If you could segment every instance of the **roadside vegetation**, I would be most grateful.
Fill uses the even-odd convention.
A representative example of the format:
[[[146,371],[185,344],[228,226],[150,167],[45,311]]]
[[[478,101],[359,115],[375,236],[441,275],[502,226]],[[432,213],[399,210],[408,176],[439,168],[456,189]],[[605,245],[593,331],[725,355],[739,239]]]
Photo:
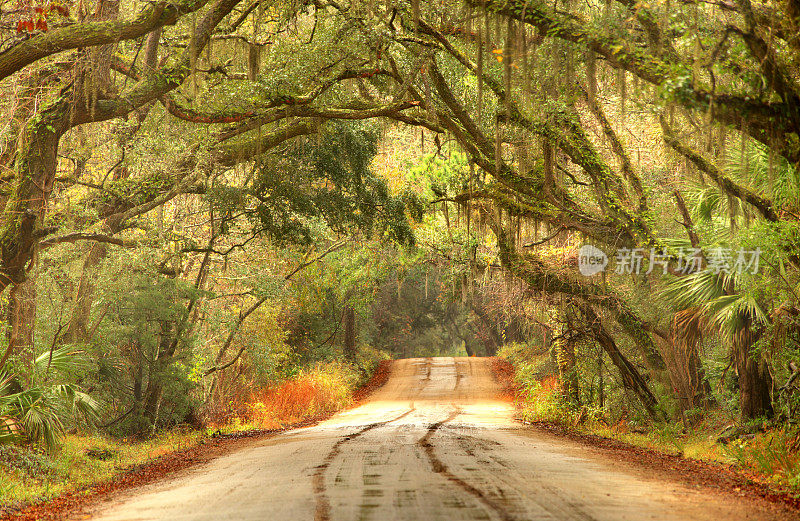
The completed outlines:
[[[356,391],[368,383],[385,356],[380,351],[362,353],[356,365],[336,362],[320,363],[300,371],[294,376],[253,392],[240,403],[230,405],[230,415],[217,422],[209,422],[203,427],[184,425],[157,432],[145,438],[112,436],[108,434],[73,431],[58,439],[58,450],[47,450],[46,446],[23,444],[0,444],[0,517],[5,512],[13,512],[15,508],[114,480],[118,476],[176,451],[184,451],[219,436],[255,435],[261,432],[285,429],[323,419],[351,405]]]
[[[596,435],[624,442],[636,446],[689,458],[729,465],[744,471],[757,480],[800,492],[800,430],[793,426],[760,421],[751,423],[745,436],[739,435],[736,412],[718,408],[695,412],[696,416],[690,423],[677,422],[651,425],[646,420],[627,413],[619,414],[615,401],[624,399],[614,382],[595,378],[594,386],[584,398],[583,405],[578,407],[565,398],[563,389],[559,382],[553,353],[523,344],[510,344],[502,347],[497,356],[511,364],[513,373],[513,399],[518,407],[520,421],[537,425],[553,425],[571,432]],[[578,378],[587,390],[593,385],[584,377],[595,372],[586,368]]]
[[[166,454],[194,446],[202,440],[204,433],[197,431],[171,430],[143,440],[135,440],[111,437],[99,434],[66,434],[61,441],[60,450],[56,453],[49,453],[34,446],[20,446],[6,445],[0,446],[0,495],[3,499],[0,516],[21,506],[55,497],[62,494],[112,480],[120,474]]]

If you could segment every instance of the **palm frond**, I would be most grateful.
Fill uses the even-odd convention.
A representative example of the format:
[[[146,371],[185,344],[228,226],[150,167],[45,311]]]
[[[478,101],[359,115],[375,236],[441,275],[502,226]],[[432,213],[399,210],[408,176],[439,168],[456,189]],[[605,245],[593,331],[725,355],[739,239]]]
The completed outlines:
[[[51,395],[38,388],[32,388],[16,394],[16,398],[14,406],[17,410],[16,418],[19,422],[22,432],[26,438],[33,442],[41,443],[49,450],[55,449],[64,430],[64,426],[57,409],[57,404]]]
[[[8,387],[12,379],[11,375],[9,375],[3,372],[0,372],[0,401],[7,393]]]
[[[722,295],[706,303],[703,307],[704,312],[710,317],[711,322],[729,337],[733,335],[739,330],[757,325],[764,325],[770,322],[768,315],[759,303],[749,294]]]
[[[80,418],[92,425],[96,424],[100,414],[100,404],[88,394],[71,384],[62,384],[46,387],[35,386],[17,393],[7,393],[7,385],[10,377],[0,375],[0,389],[4,389],[0,394],[0,443],[17,443],[23,440],[44,445],[49,450],[55,450],[64,431],[64,422],[66,418]]]
[[[52,391],[61,398],[71,409],[72,414],[83,418],[83,420],[92,425],[96,424],[100,414],[100,403],[89,395],[73,385],[69,384],[62,384],[53,387]]]
[[[671,302],[680,309],[685,309],[700,306],[723,295],[726,281],[724,274],[716,274],[709,270],[705,270],[669,280],[659,296]]]
[[[79,350],[72,346],[66,346],[50,351],[46,351],[36,358],[34,362],[35,370],[40,373],[45,373],[49,370],[59,372],[83,370],[89,367],[89,363],[83,351]]]
[[[800,197],[800,172],[784,158],[776,154],[772,154],[767,146],[754,140],[747,140],[744,144],[738,143],[728,147],[728,152],[725,164],[725,171],[739,183],[770,199],[779,207],[791,206],[796,208]]]
[[[701,307],[693,307],[676,312],[673,317],[670,332],[673,339],[684,345],[696,345],[703,337],[707,322]]]

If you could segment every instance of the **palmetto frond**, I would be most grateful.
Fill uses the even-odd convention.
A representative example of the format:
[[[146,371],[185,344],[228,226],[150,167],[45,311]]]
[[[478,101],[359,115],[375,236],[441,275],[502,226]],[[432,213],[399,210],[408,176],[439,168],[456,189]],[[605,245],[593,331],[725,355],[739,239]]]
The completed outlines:
[[[800,206],[800,172],[780,156],[771,155],[767,147],[750,139],[745,145],[737,143],[729,144],[727,157],[724,162],[724,173],[738,184],[772,201],[776,209],[785,209],[797,211]],[[753,207],[738,198],[725,193],[718,185],[691,180],[686,188],[686,198],[693,211],[693,217],[699,223],[710,223],[716,221],[720,224],[736,223],[742,220],[746,223],[758,215]]]
[[[721,331],[732,337],[738,330],[756,325],[765,325],[770,322],[768,315],[759,303],[749,294],[722,295],[702,307],[713,323],[719,327]]]
[[[661,294],[683,311],[676,314],[675,328],[687,327],[694,328],[701,326],[699,322],[695,322],[698,315],[725,338],[732,339],[741,330],[769,323],[769,316],[760,303],[751,295],[747,293],[726,294],[725,288],[734,287],[735,275],[706,270],[671,280]],[[678,332],[678,336],[688,335],[689,333]],[[681,313],[685,314],[684,320],[680,320]]]
[[[671,302],[682,310],[701,306],[725,294],[724,289],[727,283],[726,276],[722,273],[716,274],[709,270],[705,270],[671,280],[661,292],[661,296]]]
[[[720,187],[715,184],[703,184],[699,182],[692,182],[687,186],[686,197],[693,211],[693,218],[699,223],[711,223],[716,221],[721,225],[726,225],[733,221],[738,222],[743,221],[748,222],[755,217],[756,213],[751,206],[737,198],[725,194]],[[726,227],[722,226],[719,231],[728,234]]]
[[[11,377],[3,373],[0,373],[0,444],[16,442],[20,439],[14,429],[16,422],[11,416],[13,399],[9,395],[7,392]]]
[[[16,418],[19,422],[22,432],[28,440],[42,444],[50,451],[58,446],[58,440],[64,430],[64,426],[59,414],[58,405],[53,395],[39,388],[34,388],[16,394],[13,407],[16,411]]]
[[[761,195],[773,201],[777,207],[790,207],[796,209],[800,198],[800,172],[782,157],[775,154],[771,155],[769,150],[765,145],[753,140],[749,140],[743,145],[738,143],[728,147],[728,153],[725,164],[726,171],[741,184],[749,187]]]
[[[58,372],[77,371],[89,368],[89,363],[83,352],[71,346],[65,346],[60,348],[45,352],[35,359],[34,364],[35,371],[40,374],[45,374],[51,371]]]
[[[81,391],[78,387],[70,384],[57,385],[51,388],[51,392],[55,395],[61,398],[64,404],[70,407],[73,415],[83,418],[87,423],[94,424],[98,420],[100,409],[100,403],[86,393]]]
[[[700,306],[679,311],[674,314],[670,332],[672,337],[677,340],[679,345],[684,346],[695,345],[701,340],[705,333],[707,326],[707,322]]]
[[[0,443],[17,442],[24,440],[34,443],[42,443],[49,451],[57,447],[59,439],[64,431],[64,422],[66,418],[80,418],[91,424],[95,423],[99,416],[100,404],[73,384],[36,385],[19,392],[9,393],[9,384],[13,377],[0,373]],[[44,353],[34,361],[35,373],[46,377],[51,372],[75,371],[87,367],[87,361],[82,352],[70,347],[65,347]]]

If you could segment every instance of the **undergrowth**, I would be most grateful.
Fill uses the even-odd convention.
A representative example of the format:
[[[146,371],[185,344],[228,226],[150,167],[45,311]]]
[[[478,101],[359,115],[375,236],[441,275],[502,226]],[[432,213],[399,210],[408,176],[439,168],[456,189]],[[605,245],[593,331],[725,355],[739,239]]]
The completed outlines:
[[[27,504],[52,498],[64,493],[107,481],[130,468],[149,462],[162,455],[195,446],[209,435],[255,429],[278,429],[342,410],[352,403],[354,392],[367,381],[383,358],[378,351],[365,350],[357,365],[335,362],[326,362],[301,370],[293,377],[276,384],[254,392],[244,414],[239,414],[223,426],[210,424],[201,430],[180,429],[158,433],[145,441],[94,434],[71,434],[66,436],[60,450],[49,453],[41,449],[15,445],[0,445],[0,515],[6,510]]]
[[[127,468],[145,463],[164,454],[196,445],[202,437],[201,433],[181,430],[161,433],[147,440],[115,439],[107,436],[67,434],[59,451],[49,453],[37,448],[9,445],[0,445],[0,510],[54,497],[66,492],[108,480]]]
[[[733,465],[759,475],[766,481],[800,490],[800,431],[795,427],[781,427],[753,433],[725,444],[718,441],[721,430],[732,423],[732,418],[722,410],[705,410],[701,420],[687,426],[680,421],[661,423],[644,422],[632,415],[611,417],[608,410],[585,405],[577,407],[563,400],[557,377],[546,353],[536,352],[521,344],[510,344],[501,349],[499,355],[513,365],[519,418],[526,422],[556,424],[580,433],[598,435],[638,446],[669,453],[678,453],[684,457]]]
[[[326,362],[302,371],[295,377],[277,385],[254,392],[251,397],[246,417],[233,420],[240,422],[244,422],[255,427],[269,429],[278,428],[307,419],[327,415],[338,411],[350,405],[353,393],[358,386],[361,379],[357,370],[352,365],[336,362]]]

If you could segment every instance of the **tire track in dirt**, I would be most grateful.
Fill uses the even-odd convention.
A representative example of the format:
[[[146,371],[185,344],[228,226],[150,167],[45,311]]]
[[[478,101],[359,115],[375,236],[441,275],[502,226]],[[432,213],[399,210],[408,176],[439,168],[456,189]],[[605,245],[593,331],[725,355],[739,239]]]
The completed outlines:
[[[607,521],[656,519],[666,521],[745,519],[752,521],[799,520],[796,511],[774,511],[771,506],[707,490],[699,491],[675,479],[662,479],[660,469],[636,469],[615,454],[596,454],[596,450],[540,432],[528,431],[513,421],[513,408],[498,396],[500,386],[491,379],[491,359],[428,358],[394,362],[388,383],[360,406],[312,429],[294,431],[215,460],[202,467],[120,498],[94,512],[98,521],[128,521],[150,519],[190,519],[200,521],[219,521],[220,512],[237,521],[290,520],[381,520],[388,519],[526,521],[530,520]]]
[[[356,439],[368,432],[374,429],[399,420],[416,411],[414,406],[400,415],[392,419],[373,423],[365,426],[354,433],[346,436],[338,440],[327,454],[324,459],[322,464],[316,467],[315,471],[312,477],[312,485],[316,503],[314,521],[330,521],[330,514],[331,510],[330,501],[327,495],[325,483],[325,474],[333,461],[340,454],[342,446],[348,442]]]
[[[476,467],[484,469],[488,466],[495,466],[501,469],[496,474],[500,479],[493,484],[498,488],[498,493],[506,499],[511,496],[502,487],[506,486],[513,494],[520,494],[515,488],[513,482],[506,481],[509,472],[513,472],[514,467],[510,462],[501,457],[491,453],[493,449],[503,446],[498,442],[463,433],[454,437],[454,441],[463,452],[477,461],[479,465]],[[547,512],[555,519],[587,521],[594,521],[596,519],[582,509],[580,504],[565,496],[561,490],[542,482],[539,486],[548,494],[542,494],[540,498],[532,498],[538,507]]]
[[[428,357],[424,358],[425,367],[425,371],[426,371],[425,375],[422,380],[429,381],[431,380],[432,364],[432,359],[431,357]]]
[[[461,380],[466,374],[461,370],[463,369],[462,364],[458,361],[454,361],[455,375],[455,380],[454,391],[460,386]]]
[[[435,452],[434,447],[430,440],[435,433],[445,424],[451,421],[456,417],[461,414],[461,409],[457,408],[449,417],[433,424],[429,426],[425,435],[418,441],[418,445],[423,449],[429,461],[434,472],[443,476],[449,481],[474,497],[497,514],[502,521],[517,521],[515,517],[498,501],[488,496],[480,490],[452,473],[444,463],[438,457]]]

